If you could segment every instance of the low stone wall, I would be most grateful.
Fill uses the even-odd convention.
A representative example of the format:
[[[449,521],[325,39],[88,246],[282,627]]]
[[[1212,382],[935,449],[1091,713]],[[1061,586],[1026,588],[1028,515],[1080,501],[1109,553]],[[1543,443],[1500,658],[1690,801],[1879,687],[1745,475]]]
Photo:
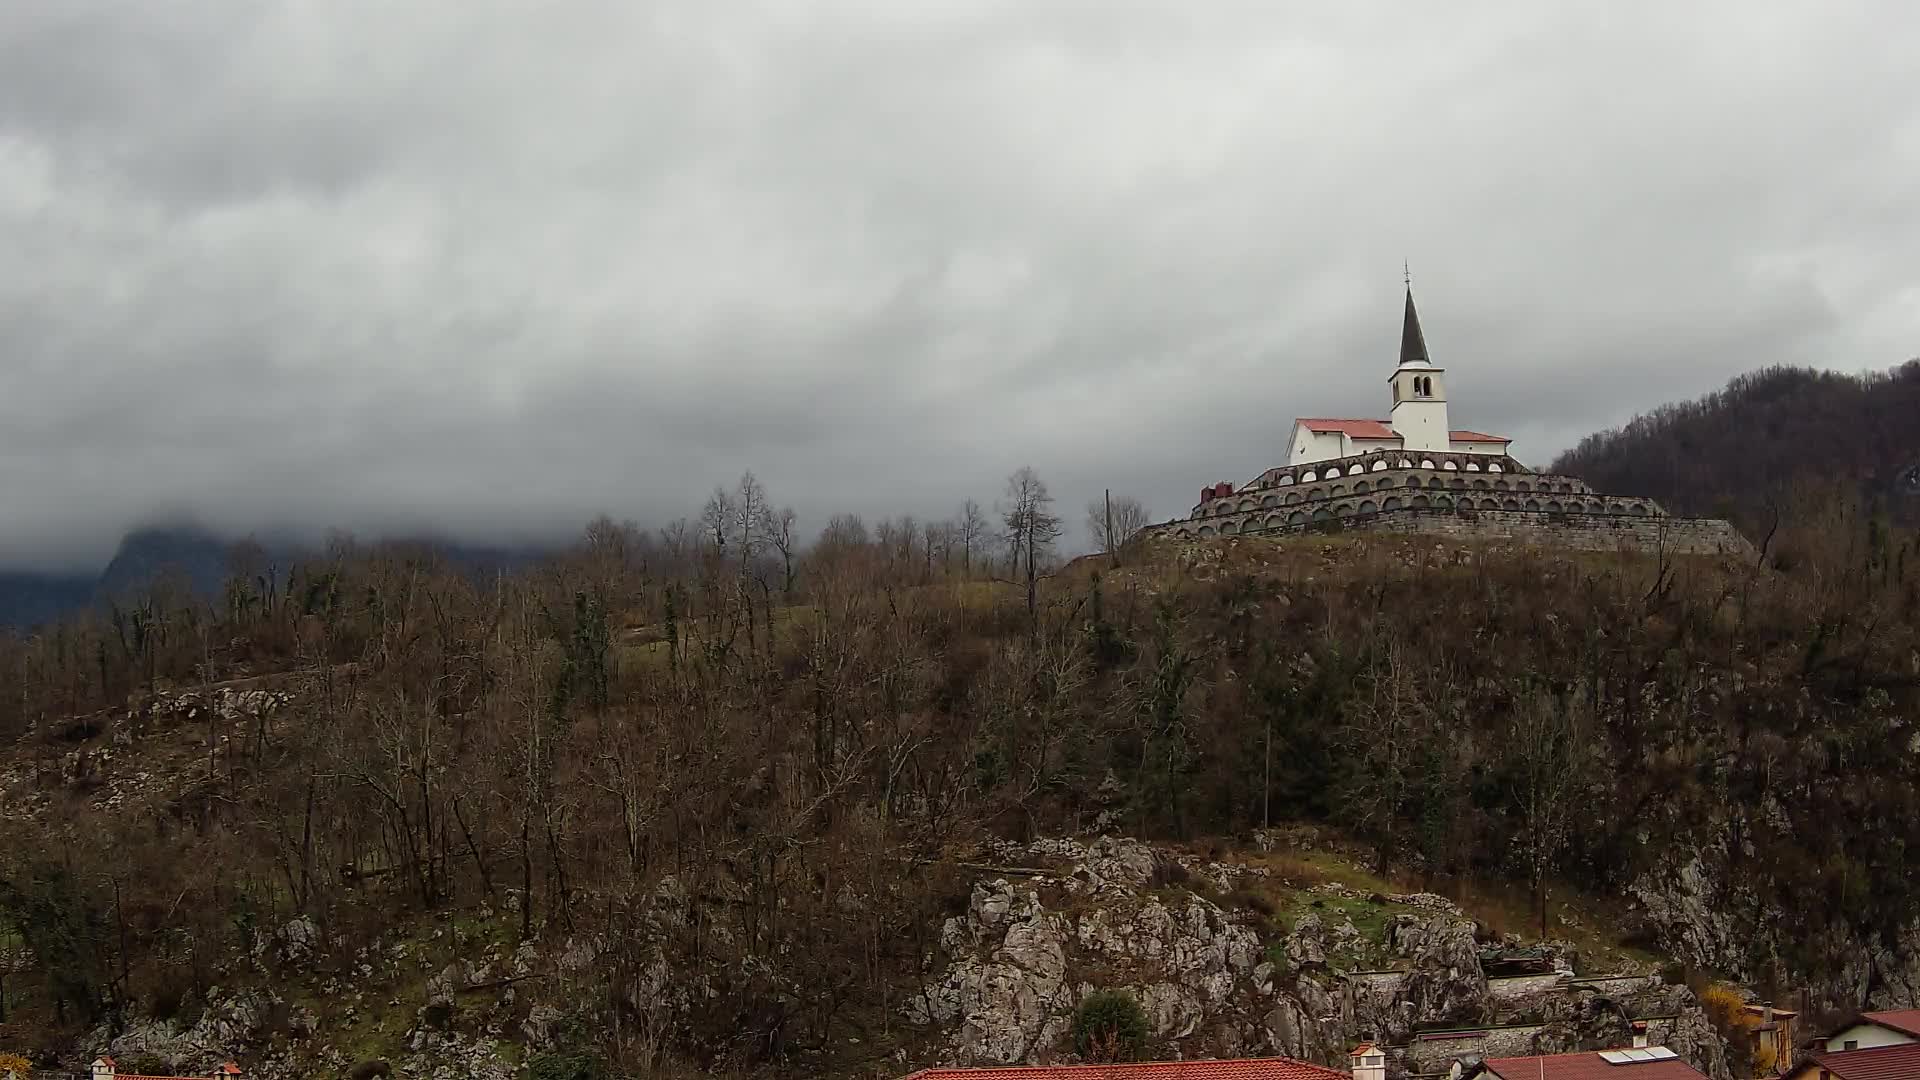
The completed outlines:
[[[1497,1000],[1515,1000],[1562,989],[1569,977],[1566,973],[1557,971],[1548,973],[1488,978],[1488,987],[1490,995]]]
[[[1476,540],[1500,540],[1596,551],[1634,550],[1645,551],[1663,550],[1675,555],[1724,555],[1750,559],[1756,556],[1751,544],[1726,521],[1717,519],[1561,513],[1541,511],[1404,509],[1341,522],[1346,528],[1366,531],[1424,534]]]
[[[1531,1054],[1540,1035],[1549,1029],[1544,1024],[1529,1024],[1491,1027],[1458,1032],[1435,1032],[1416,1034],[1405,1047],[1400,1059],[1403,1070],[1410,1075],[1434,1075],[1446,1073],[1455,1061]]]
[[[1595,551],[1663,551],[1677,555],[1722,555],[1751,560],[1757,554],[1748,540],[1723,519],[1673,517],[1663,514],[1600,513],[1448,507],[1402,507],[1306,523],[1259,525],[1257,515],[1241,515],[1242,520],[1229,519],[1222,535],[1267,536],[1355,531],[1434,535],[1466,540],[1497,541]],[[1152,534],[1180,538],[1213,538],[1217,527],[1213,520],[1167,522],[1148,531]],[[1603,497],[1611,504],[1619,497]]]
[[[1617,975],[1572,979],[1570,985],[1572,989],[1593,991],[1609,997],[1618,997],[1652,993],[1663,993],[1668,985],[1663,977],[1656,975]]]

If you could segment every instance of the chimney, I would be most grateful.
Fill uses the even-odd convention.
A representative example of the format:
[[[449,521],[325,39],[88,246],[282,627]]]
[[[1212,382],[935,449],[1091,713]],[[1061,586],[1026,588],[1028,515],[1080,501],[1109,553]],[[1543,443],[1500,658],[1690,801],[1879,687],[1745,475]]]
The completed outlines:
[[[1648,1024],[1645,1020],[1632,1021],[1631,1027],[1632,1033],[1631,1046],[1637,1049],[1649,1047]]]
[[[1350,1051],[1353,1080],[1385,1080],[1386,1068],[1384,1052],[1378,1047],[1370,1043],[1363,1043]]]
[[[91,1080],[114,1080],[116,1073],[116,1064],[110,1056],[102,1055],[91,1064]]]

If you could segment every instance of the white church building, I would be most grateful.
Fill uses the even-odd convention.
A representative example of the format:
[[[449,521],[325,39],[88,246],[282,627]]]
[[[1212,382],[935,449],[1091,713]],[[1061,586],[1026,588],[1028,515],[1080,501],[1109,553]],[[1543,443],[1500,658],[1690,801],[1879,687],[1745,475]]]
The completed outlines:
[[[1470,454],[1506,455],[1511,439],[1450,426],[1444,368],[1432,363],[1409,286],[1407,291],[1399,364],[1388,379],[1393,404],[1387,419],[1296,418],[1290,438],[1287,465],[1297,465],[1354,456],[1377,450],[1452,452]]]
[[[1745,550],[1747,542],[1721,520],[1673,519],[1652,499],[1600,494],[1577,477],[1536,473],[1511,456],[1509,438],[1451,426],[1445,369],[1432,360],[1409,286],[1398,361],[1387,380],[1392,403],[1387,418],[1301,418],[1294,421],[1280,462],[1242,484],[1208,484],[1187,517],[1152,526],[1147,532],[1183,539],[1335,529],[1444,533],[1603,549],[1626,545],[1659,546],[1709,553]]]

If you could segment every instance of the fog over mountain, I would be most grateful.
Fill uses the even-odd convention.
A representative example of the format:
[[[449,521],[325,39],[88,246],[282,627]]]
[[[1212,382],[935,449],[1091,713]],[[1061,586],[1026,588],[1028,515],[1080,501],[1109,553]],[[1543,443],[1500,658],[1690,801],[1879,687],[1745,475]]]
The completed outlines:
[[[966,496],[990,503],[1010,469],[1033,464],[1070,514],[1105,486],[1141,496],[1159,518],[1184,511],[1200,483],[1250,477],[1277,455],[1293,415],[1377,415],[1396,351],[1404,259],[1461,425],[1514,436],[1519,457],[1543,465],[1584,435],[1768,364],[1883,370],[1920,352],[1920,101],[1911,91],[1911,45],[1920,15],[1907,4],[1348,4],[1313,14],[1265,3],[526,3],[424,0],[403,5],[19,0],[0,12],[0,567],[98,572],[131,526],[184,514],[219,532],[424,532],[508,544],[568,535],[600,510],[654,524],[696,512],[707,491],[750,468],[813,529],[835,510],[943,516]]]

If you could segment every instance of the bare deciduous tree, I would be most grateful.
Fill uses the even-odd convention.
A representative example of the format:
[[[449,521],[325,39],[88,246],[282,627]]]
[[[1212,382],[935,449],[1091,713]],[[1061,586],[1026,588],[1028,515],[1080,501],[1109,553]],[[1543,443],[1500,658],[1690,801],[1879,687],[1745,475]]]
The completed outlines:
[[[1051,510],[1053,500],[1044,483],[1030,466],[1024,466],[1009,476],[1001,509],[1005,534],[1016,573],[1024,573],[1027,609],[1030,621],[1037,618],[1037,591],[1038,569],[1041,559],[1050,553],[1061,532],[1061,521]]]
[[[1583,705],[1575,699],[1543,697],[1530,705],[1517,708],[1509,725],[1507,751],[1514,778],[1513,796],[1519,819],[1516,854],[1522,862],[1531,883],[1542,935],[1548,933],[1547,885],[1566,846],[1572,822],[1588,772],[1591,738]]]
[[[988,522],[979,504],[969,498],[963,504],[955,523],[955,538],[961,550],[963,579],[971,579],[973,556],[987,538]]]
[[[737,546],[736,558],[739,562],[739,573],[743,578],[748,575],[753,561],[764,545],[764,531],[768,507],[765,488],[749,470],[741,476],[731,500],[729,529]]]
[[[717,556],[724,558],[733,523],[736,516],[734,496],[722,488],[716,487],[703,508],[699,521],[699,535]]]
[[[797,536],[796,530],[797,516],[791,506],[775,511],[768,507],[762,514],[761,531],[766,543],[774,549],[781,561],[783,593],[790,601],[794,593],[796,580]]]

